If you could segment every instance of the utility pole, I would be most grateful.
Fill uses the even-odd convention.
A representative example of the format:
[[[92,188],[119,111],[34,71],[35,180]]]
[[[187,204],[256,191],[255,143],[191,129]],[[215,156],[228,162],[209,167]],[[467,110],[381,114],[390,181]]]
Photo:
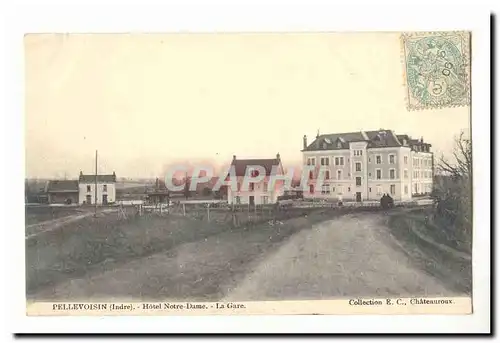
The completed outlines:
[[[95,162],[95,211],[94,216],[97,217],[97,200],[98,202],[97,195],[97,186],[98,168],[98,152],[96,149]]]

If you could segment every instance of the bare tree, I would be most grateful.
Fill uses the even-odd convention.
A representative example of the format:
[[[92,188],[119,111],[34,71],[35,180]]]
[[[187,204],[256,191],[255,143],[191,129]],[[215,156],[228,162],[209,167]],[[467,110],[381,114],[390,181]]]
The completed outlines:
[[[453,150],[452,159],[447,159],[443,156],[440,157],[437,164],[437,169],[443,173],[436,179],[435,186],[432,195],[436,205],[435,219],[439,221],[442,227],[457,244],[470,249],[472,238],[472,143],[463,131],[455,138],[455,145]]]
[[[464,131],[462,131],[459,136],[455,138],[455,145],[453,151],[453,160],[449,160],[442,155],[439,160],[437,166],[439,170],[446,174],[450,175],[454,177],[465,178],[470,178],[472,175],[472,144],[471,139],[466,137]]]

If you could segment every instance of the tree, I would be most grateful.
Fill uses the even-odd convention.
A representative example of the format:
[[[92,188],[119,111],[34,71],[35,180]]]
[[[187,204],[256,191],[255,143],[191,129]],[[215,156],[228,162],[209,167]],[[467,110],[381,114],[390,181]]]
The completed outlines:
[[[438,162],[438,169],[445,174],[450,175],[455,178],[465,178],[470,179],[472,175],[472,144],[471,139],[466,137],[464,131],[462,131],[459,136],[455,138],[455,144],[453,152],[453,160],[449,160],[442,155]]]
[[[437,170],[440,171],[440,175],[436,177],[434,189],[432,194],[435,204],[435,220],[445,229],[447,234],[451,239],[455,239],[459,245],[464,245],[469,249],[471,248],[472,236],[472,143],[470,139],[466,137],[464,132],[461,132],[459,136],[455,138],[455,144],[452,155],[453,159],[448,159],[443,156],[440,157],[437,164]]]

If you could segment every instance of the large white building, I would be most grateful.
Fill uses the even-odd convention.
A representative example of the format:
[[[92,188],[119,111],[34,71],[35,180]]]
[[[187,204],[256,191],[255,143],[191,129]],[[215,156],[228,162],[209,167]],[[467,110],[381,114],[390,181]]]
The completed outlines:
[[[234,173],[236,177],[236,190],[231,187],[227,187],[227,198],[229,204],[243,204],[256,205],[277,203],[278,197],[284,193],[283,185],[284,181],[278,181],[271,183],[272,176],[283,175],[283,168],[281,162],[280,154],[276,154],[276,158],[270,159],[238,159],[234,156],[230,167],[234,169]],[[248,187],[245,187],[244,182],[245,176],[252,175],[254,166],[258,166],[265,170],[265,175],[261,181],[249,183]],[[253,176],[258,176],[254,174]]]
[[[116,173],[105,175],[97,175],[97,183],[96,180],[96,175],[86,175],[80,172],[78,183],[79,185],[79,204],[100,204],[108,204],[116,201]],[[96,184],[97,186],[97,199],[96,196]]]
[[[312,143],[308,145],[306,135],[303,139],[303,165],[312,169],[309,174],[308,191],[304,191],[304,197],[314,198],[337,199],[347,201],[379,200],[385,192],[397,200],[410,200],[413,196],[431,193],[433,185],[433,154],[430,150],[431,145],[421,140],[412,139],[407,135],[397,135],[391,130],[380,130],[318,135]],[[317,179],[321,172],[324,180],[321,184]]]

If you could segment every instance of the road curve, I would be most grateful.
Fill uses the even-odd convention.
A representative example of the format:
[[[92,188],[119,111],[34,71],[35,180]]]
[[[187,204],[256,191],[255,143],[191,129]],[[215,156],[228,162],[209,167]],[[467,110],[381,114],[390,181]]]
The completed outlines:
[[[226,297],[226,301],[276,300],[327,299],[351,297],[434,296],[454,296],[454,292],[449,290],[437,279],[415,266],[407,255],[398,246],[398,242],[390,235],[382,214],[353,214],[319,224],[308,230],[303,230],[295,235],[264,261],[250,274]]]

